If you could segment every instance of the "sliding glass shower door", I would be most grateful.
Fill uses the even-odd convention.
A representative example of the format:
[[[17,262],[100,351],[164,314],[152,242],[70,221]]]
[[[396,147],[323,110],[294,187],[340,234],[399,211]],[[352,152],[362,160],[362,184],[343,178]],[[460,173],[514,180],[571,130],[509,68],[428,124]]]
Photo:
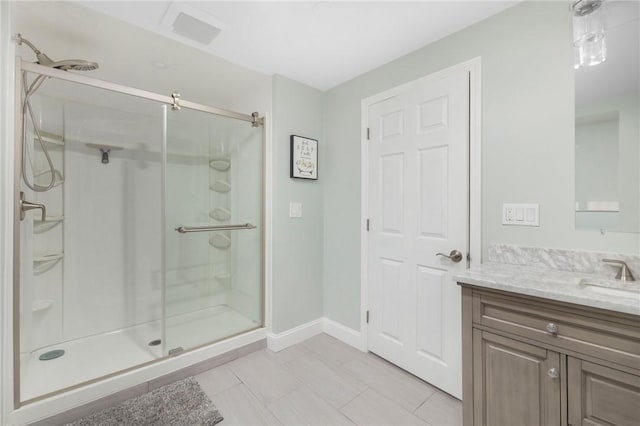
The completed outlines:
[[[183,108],[178,110],[169,109],[167,113],[165,195],[166,282],[165,299],[165,347],[169,354],[174,354],[257,328],[263,325],[262,238],[263,158],[262,127],[254,127],[248,122]]]
[[[251,117],[190,103],[191,108],[172,109],[171,98],[23,62],[27,89],[35,86],[24,105],[25,133],[16,142],[16,150],[24,153],[24,175],[15,183],[16,196],[23,195],[24,218],[16,217],[14,304],[16,311],[14,350],[15,406],[95,381],[263,326],[263,126],[253,127]]]
[[[19,150],[24,146],[24,175],[18,185],[25,201],[44,208],[26,211],[19,227],[20,279],[15,295],[19,300],[19,341],[15,342],[20,401],[27,401],[159,359],[165,355],[161,346],[149,343],[161,339],[163,264],[162,236],[163,108],[159,102],[50,77],[30,98],[24,116],[26,122],[24,139],[19,138]],[[40,77],[35,73],[26,73],[25,78],[29,85]]]

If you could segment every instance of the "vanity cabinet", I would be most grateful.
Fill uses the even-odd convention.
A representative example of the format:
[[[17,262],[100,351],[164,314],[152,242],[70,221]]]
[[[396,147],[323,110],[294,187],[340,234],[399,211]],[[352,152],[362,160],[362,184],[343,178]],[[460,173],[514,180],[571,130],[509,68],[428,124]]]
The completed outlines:
[[[463,308],[463,409],[465,426],[572,425],[640,425],[640,319],[636,316],[471,286],[461,283]]]
[[[568,357],[568,420],[570,425],[640,425],[640,376],[628,373],[573,357]]]
[[[495,425],[523,425],[538,426],[559,424],[561,407],[559,374],[560,368],[560,355],[556,352],[484,331],[474,330],[473,335],[474,343],[473,347],[474,359],[474,414],[480,419],[486,419],[480,424]],[[556,378],[550,378],[548,374],[555,374]]]

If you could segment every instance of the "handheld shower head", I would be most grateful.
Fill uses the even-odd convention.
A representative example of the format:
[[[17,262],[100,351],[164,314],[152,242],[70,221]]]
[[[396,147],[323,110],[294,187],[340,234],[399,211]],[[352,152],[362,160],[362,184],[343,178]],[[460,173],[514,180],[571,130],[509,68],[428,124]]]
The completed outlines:
[[[68,70],[89,71],[97,69],[99,67],[98,63],[79,59],[71,59],[59,61],[54,61],[45,54],[40,51],[28,40],[24,38],[19,33],[14,36],[18,44],[19,45],[26,44],[36,55],[37,63],[41,65],[59,69],[66,71]]]

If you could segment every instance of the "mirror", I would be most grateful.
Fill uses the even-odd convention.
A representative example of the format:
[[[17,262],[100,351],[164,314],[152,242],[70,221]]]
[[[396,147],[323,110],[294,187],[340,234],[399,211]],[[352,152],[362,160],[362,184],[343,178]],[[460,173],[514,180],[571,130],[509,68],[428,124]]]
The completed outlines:
[[[575,140],[575,222],[577,230],[596,230],[602,233],[613,232],[640,233],[640,6],[640,1],[609,1],[601,3],[599,14],[604,21],[606,48],[606,60],[596,65],[580,67],[575,70],[575,97],[576,101]],[[574,35],[576,21],[574,17]]]

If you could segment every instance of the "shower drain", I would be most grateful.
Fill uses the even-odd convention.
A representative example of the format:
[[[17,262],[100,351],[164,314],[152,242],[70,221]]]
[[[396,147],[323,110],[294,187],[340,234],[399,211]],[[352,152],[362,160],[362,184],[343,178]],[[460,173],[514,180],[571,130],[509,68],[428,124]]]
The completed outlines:
[[[39,356],[39,360],[46,361],[46,360],[50,360],[58,358],[64,355],[66,351],[60,349],[56,350],[49,351]]]
[[[161,344],[161,339],[155,339],[157,340],[153,340],[147,344],[150,346],[157,346]]]

